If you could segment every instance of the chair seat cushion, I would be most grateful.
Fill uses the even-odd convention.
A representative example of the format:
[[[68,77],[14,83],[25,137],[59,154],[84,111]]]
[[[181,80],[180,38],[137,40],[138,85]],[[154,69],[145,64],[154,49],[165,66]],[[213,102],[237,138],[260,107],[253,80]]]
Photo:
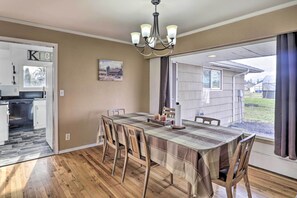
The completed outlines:
[[[219,171],[219,179],[223,181],[226,181],[227,179],[227,175],[230,167],[226,167],[228,168],[224,168]],[[234,170],[233,176],[233,180],[235,178],[237,170],[238,170],[238,163],[236,163]]]

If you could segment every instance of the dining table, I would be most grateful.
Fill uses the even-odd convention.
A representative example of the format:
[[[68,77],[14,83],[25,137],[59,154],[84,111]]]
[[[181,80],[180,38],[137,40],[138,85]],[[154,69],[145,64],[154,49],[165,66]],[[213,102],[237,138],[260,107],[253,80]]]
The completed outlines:
[[[169,125],[164,125],[148,121],[153,117],[150,113],[138,112],[111,116],[118,132],[119,142],[123,144],[124,142],[124,134],[122,128],[123,124],[127,124],[142,128],[144,129],[145,134],[149,147],[151,158],[152,161],[164,167],[174,175],[184,178],[192,187],[192,192],[191,193],[197,197],[212,197],[214,193],[212,183],[212,179],[216,179],[219,178],[219,171],[220,169],[228,166],[238,143],[243,137],[243,133],[241,130],[228,127],[210,125],[188,120],[182,120],[182,125],[186,127],[181,129],[176,129]]]

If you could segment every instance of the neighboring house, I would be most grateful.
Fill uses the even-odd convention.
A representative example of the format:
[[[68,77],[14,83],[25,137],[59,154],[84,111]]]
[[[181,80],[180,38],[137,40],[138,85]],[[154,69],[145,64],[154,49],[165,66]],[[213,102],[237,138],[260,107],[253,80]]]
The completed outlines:
[[[249,81],[245,83],[244,88],[245,91],[250,91],[248,92],[252,93],[252,89],[251,89],[255,84],[251,82],[250,83]]]
[[[262,93],[263,89],[263,83],[261,82],[257,84],[250,88],[250,92],[253,93]]]
[[[265,76],[264,80],[263,78],[262,87],[263,92],[262,95],[263,93],[263,98],[274,99],[275,99],[275,92],[276,84],[276,80],[275,76],[269,75],[267,76]]]
[[[244,79],[244,75],[240,75],[235,78],[234,88],[235,94],[235,99],[233,96],[233,76],[248,71],[251,73],[258,73],[263,72],[263,70],[246,65],[241,64],[230,61],[221,61],[219,62],[212,62],[210,67],[205,67],[186,64],[181,63],[177,63],[177,71],[178,79],[177,84],[178,100],[182,106],[182,118],[186,119],[193,120],[196,115],[200,114],[209,117],[213,117],[221,120],[221,125],[226,126],[230,124],[231,122],[240,120],[242,118],[243,110],[243,95],[245,82]]]

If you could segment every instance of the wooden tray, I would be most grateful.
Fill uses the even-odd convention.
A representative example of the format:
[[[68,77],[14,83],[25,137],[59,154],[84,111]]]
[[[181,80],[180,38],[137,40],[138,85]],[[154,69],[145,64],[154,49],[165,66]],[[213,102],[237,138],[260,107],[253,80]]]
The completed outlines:
[[[187,127],[183,126],[178,126],[174,125],[173,124],[172,129],[185,129]]]
[[[161,125],[165,126],[172,125],[173,124],[171,120],[161,121],[150,118],[148,118],[147,121],[150,122]]]

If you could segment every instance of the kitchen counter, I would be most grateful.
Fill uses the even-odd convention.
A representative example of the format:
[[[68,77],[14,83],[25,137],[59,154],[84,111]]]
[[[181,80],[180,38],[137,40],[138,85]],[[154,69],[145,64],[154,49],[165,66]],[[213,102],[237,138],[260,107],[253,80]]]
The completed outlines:
[[[34,98],[34,101],[41,101],[46,100],[46,98]]]
[[[8,101],[0,101],[0,105],[8,105],[9,104]]]

